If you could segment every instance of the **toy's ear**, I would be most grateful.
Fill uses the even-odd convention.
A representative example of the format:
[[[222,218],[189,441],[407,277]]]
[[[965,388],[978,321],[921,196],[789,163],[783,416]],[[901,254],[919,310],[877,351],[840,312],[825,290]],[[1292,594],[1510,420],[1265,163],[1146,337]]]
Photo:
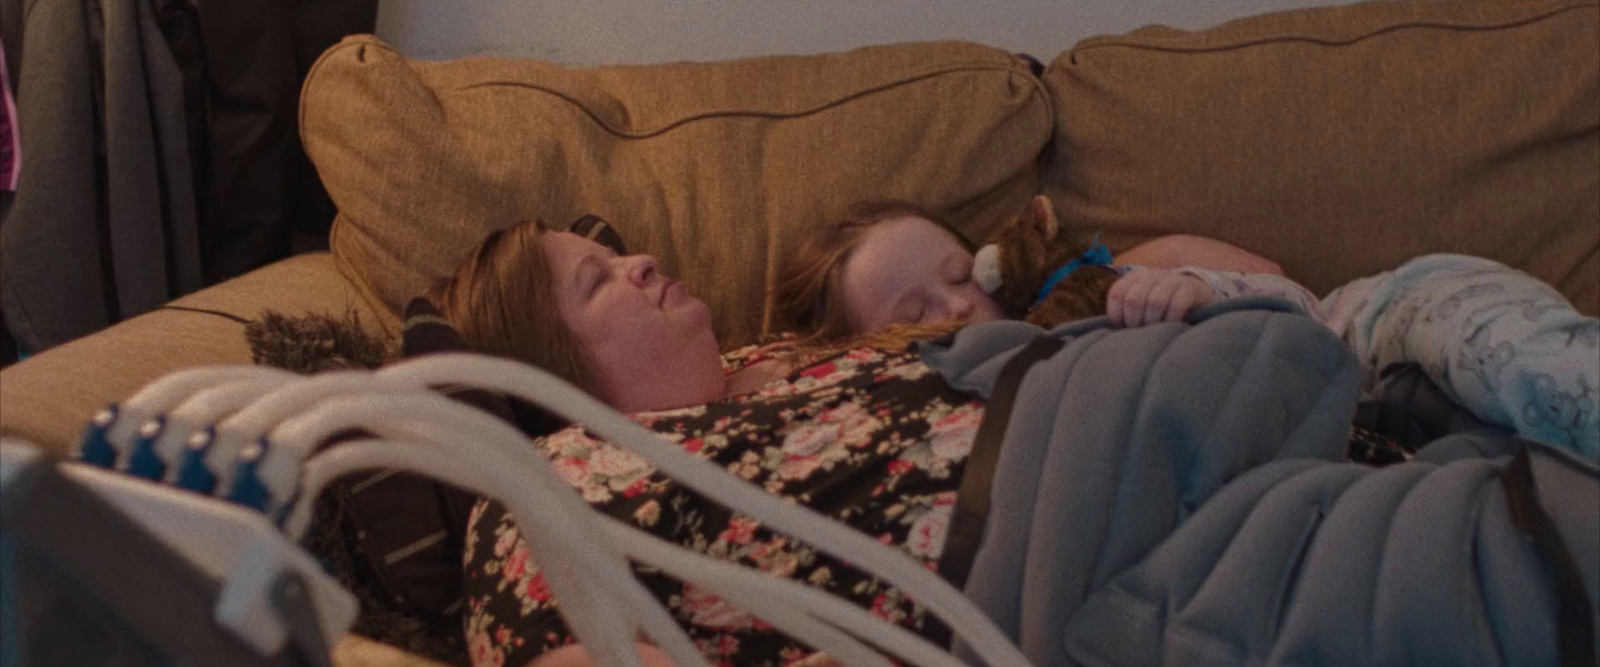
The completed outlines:
[[[1056,236],[1059,226],[1052,203],[1047,196],[1041,194],[1034,197],[1031,202],[1031,212],[1033,217],[1044,230],[1048,239]]]

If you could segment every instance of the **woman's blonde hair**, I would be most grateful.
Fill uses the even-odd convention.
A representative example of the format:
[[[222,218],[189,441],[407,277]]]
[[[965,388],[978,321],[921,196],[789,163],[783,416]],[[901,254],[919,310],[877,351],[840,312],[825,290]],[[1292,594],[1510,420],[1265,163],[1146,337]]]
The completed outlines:
[[[446,320],[450,321],[473,351],[510,358],[536,365],[586,390],[591,389],[592,376],[583,363],[576,337],[560,318],[551,267],[540,243],[540,236],[548,230],[536,219],[490,233],[457,268],[453,274],[436,283],[429,296]]]
[[[805,343],[821,348],[831,348],[854,337],[857,341],[871,339],[872,333],[859,338],[852,329],[843,305],[840,273],[866,231],[876,224],[892,218],[914,216],[929,220],[947,231],[970,251],[974,249],[970,241],[963,237],[947,219],[925,208],[908,202],[890,200],[865,203],[855,206],[847,217],[816,229],[801,240],[799,246],[782,261],[774,292],[774,330],[797,333]],[[891,335],[885,342],[899,339]]]

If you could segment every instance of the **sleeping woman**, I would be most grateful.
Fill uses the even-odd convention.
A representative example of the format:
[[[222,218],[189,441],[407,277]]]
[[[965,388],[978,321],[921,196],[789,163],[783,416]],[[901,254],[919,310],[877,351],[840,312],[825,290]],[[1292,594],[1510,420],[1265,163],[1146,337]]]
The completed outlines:
[[[706,305],[661,271],[655,259],[642,255],[621,256],[588,239],[529,223],[491,234],[432,296],[442,312],[476,351],[527,361],[552,371],[692,452],[773,493],[841,521],[933,568],[941,555],[945,530],[965,460],[983,413],[983,403],[948,386],[913,354],[858,348],[819,359],[785,343],[721,353]],[[658,474],[649,463],[574,426],[538,441],[559,472],[597,508],[685,547],[825,589],[917,632],[936,637],[940,631],[916,602],[848,565],[704,499]],[[511,518],[499,504],[482,502],[472,512],[466,550],[467,637],[474,664],[585,664],[588,656],[573,641]],[[643,580],[673,612],[713,664],[778,665],[805,659],[813,652],[704,591],[658,575],[641,573]],[[662,657],[652,646],[640,645],[646,660]]]
[[[1453,400],[1487,422],[1510,428],[1526,437],[1568,448],[1591,460],[1600,460],[1600,320],[1579,314],[1562,294],[1527,274],[1487,259],[1445,254],[1422,256],[1391,271],[1353,281],[1320,298],[1289,278],[1271,261],[1217,240],[1171,235],[1128,250],[1112,268],[1119,274],[1105,296],[1106,314],[1115,327],[1181,320],[1189,311],[1220,300],[1245,296],[1273,296],[1288,299],[1334,330],[1349,344],[1365,367],[1369,388],[1391,364],[1414,363]],[[907,202],[864,205],[855,215],[814,232],[781,270],[777,293],[778,320],[818,341],[834,340],[905,324],[936,325],[945,322],[979,322],[1001,318],[1001,309],[973,280],[973,248],[939,216]]]

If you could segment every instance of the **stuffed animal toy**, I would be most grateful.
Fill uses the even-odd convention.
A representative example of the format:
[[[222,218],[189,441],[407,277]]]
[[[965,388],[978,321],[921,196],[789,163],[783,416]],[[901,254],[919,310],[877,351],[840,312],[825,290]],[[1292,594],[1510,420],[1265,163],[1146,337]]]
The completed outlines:
[[[973,276],[979,286],[991,295],[1009,317],[1048,328],[1073,320],[1106,314],[1107,292],[1120,275],[1110,267],[1111,255],[1104,245],[1082,239],[1079,234],[1061,224],[1049,199],[1041,194],[1031,201],[1029,210],[998,229],[976,255]]]

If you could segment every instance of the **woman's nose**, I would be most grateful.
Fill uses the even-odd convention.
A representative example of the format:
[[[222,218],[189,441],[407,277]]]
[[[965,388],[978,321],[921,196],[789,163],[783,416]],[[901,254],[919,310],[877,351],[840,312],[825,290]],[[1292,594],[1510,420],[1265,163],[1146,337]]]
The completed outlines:
[[[659,274],[659,261],[652,256],[640,254],[616,258],[618,262],[624,264],[624,273],[632,283],[638,286],[644,286],[652,283]]]

